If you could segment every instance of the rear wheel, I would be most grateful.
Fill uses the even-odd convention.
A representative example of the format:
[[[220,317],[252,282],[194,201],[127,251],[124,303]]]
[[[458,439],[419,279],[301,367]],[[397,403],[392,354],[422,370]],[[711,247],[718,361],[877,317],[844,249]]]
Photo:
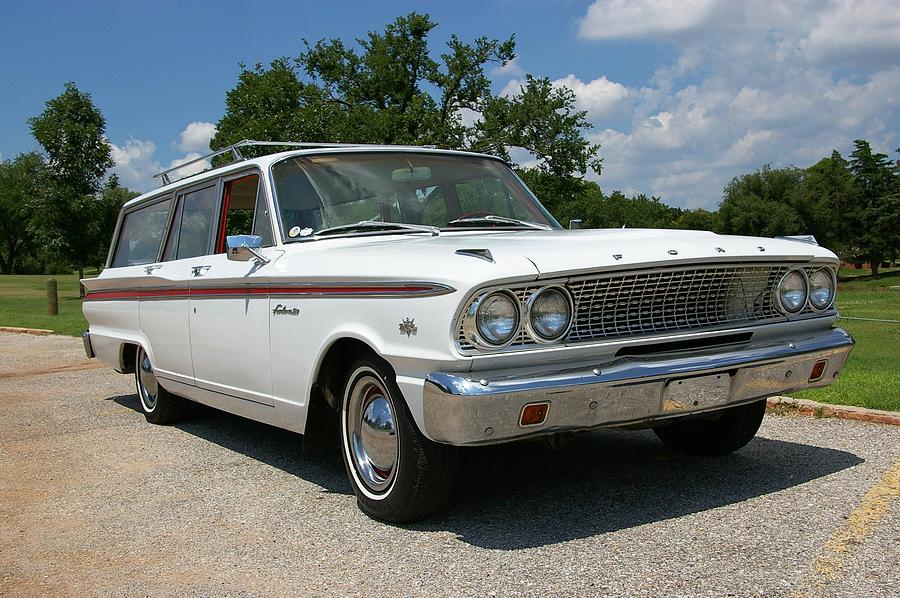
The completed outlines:
[[[388,366],[376,357],[359,358],[351,366],[344,387],[339,421],[343,459],[361,511],[375,518],[394,523],[408,523],[425,517],[441,507],[449,495],[456,472],[456,448],[431,442],[421,434],[414,423]]]
[[[752,403],[729,408],[701,418],[693,418],[656,427],[654,431],[659,439],[669,448],[682,453],[698,455],[723,455],[737,450],[748,444],[756,434],[761,424],[766,408],[766,400],[763,399]]]
[[[147,421],[156,424],[167,424],[175,422],[185,414],[187,407],[185,399],[171,394],[160,385],[154,371],[149,357],[142,347],[139,347],[136,352],[135,372],[136,388],[142,411]]]

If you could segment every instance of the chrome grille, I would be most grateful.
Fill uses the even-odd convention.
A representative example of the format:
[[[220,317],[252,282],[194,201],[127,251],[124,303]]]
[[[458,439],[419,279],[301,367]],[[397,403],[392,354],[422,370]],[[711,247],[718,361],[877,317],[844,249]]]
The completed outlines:
[[[778,281],[792,266],[788,264],[724,264],[596,274],[510,287],[523,306],[533,293],[547,284],[564,284],[572,294],[575,306],[574,322],[566,340],[567,344],[702,329],[711,329],[784,320],[774,304],[773,291]],[[504,350],[513,350],[536,345],[522,326],[515,341]],[[465,352],[477,352],[476,348],[465,339],[460,321],[457,336],[458,347]],[[808,273],[820,266],[806,267]]]
[[[568,338],[570,342],[715,327],[778,318],[779,314],[773,302],[772,290],[788,268],[783,266],[716,266],[710,267],[639,272],[571,280],[568,285],[576,305],[575,320]]]

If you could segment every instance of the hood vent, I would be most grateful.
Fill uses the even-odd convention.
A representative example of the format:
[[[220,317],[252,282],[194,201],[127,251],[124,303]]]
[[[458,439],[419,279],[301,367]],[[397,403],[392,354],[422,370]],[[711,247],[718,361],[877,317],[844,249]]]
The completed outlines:
[[[496,263],[489,249],[460,249],[455,251],[456,254],[466,256],[473,257],[487,261],[491,263]]]

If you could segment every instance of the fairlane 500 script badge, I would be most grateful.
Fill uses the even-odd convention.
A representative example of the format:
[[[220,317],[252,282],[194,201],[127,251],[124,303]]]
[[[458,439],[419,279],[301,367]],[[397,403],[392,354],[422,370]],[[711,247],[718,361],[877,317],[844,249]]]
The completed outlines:
[[[277,304],[275,308],[272,311],[274,315],[284,315],[297,316],[300,312],[299,308],[289,308],[282,304]]]
[[[417,334],[417,327],[414,322],[414,319],[406,318],[399,324],[399,330],[401,334],[405,334],[408,338]]]

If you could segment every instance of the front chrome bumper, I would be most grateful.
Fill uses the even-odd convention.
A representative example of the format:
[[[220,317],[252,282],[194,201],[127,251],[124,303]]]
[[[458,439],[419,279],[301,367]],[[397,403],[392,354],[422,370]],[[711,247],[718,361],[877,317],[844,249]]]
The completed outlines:
[[[650,422],[655,420],[714,410],[795,390],[829,385],[843,368],[854,341],[843,329],[834,328],[813,335],[789,341],[732,349],[705,350],[687,353],[622,358],[603,364],[581,364],[551,371],[481,373],[477,378],[457,373],[434,372],[427,376],[424,387],[424,425],[426,434],[435,441],[456,445],[491,444],[559,432]],[[550,403],[546,419],[541,425],[522,427],[519,423],[523,407],[536,402]],[[821,377],[810,379],[815,363],[828,360]]]

